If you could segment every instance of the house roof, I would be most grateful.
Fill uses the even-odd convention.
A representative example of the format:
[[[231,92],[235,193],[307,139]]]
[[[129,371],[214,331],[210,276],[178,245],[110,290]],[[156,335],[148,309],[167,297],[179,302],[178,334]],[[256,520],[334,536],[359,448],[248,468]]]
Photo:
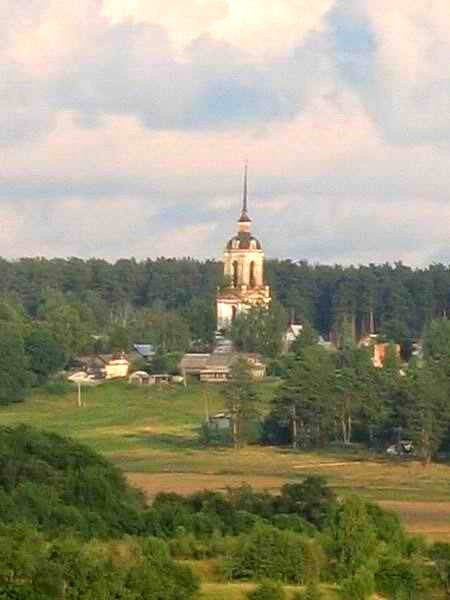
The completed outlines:
[[[251,367],[264,367],[265,365],[259,356],[259,355],[251,353],[223,352],[209,354],[185,354],[182,359],[179,366],[180,370],[187,370],[200,372],[203,371],[209,371],[229,369],[238,359],[244,359],[248,361]]]
[[[195,354],[185,354],[181,360],[179,367],[182,370],[203,370],[206,366],[208,359],[210,355],[208,354]]]
[[[154,355],[155,353],[155,349],[153,345],[149,344],[134,344],[133,347],[140,355],[146,358]]]

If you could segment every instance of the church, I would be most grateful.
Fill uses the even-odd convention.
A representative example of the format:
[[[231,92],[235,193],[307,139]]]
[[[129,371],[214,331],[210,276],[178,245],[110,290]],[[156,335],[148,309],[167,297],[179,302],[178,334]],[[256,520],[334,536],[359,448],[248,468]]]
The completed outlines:
[[[269,305],[271,301],[270,287],[264,284],[264,254],[260,241],[251,234],[251,219],[248,213],[248,169],[245,165],[243,201],[242,208],[238,222],[238,230],[236,235],[228,241],[224,254],[224,286],[217,294],[217,331],[224,331],[229,327],[237,315],[256,305]]]

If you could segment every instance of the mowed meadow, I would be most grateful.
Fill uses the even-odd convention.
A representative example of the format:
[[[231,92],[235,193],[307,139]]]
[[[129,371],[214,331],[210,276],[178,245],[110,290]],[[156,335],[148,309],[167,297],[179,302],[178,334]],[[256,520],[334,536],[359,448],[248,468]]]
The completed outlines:
[[[174,491],[185,493],[205,489],[222,489],[247,483],[258,489],[278,490],[286,481],[298,481],[311,474],[319,474],[325,477],[339,494],[358,493],[398,512],[410,532],[422,534],[433,540],[450,541],[450,466],[446,464],[433,464],[425,468],[416,460],[401,461],[355,449],[350,452],[342,451],[306,452],[277,447],[249,446],[237,451],[231,448],[206,447],[200,442],[199,430],[207,414],[214,414],[224,409],[219,386],[194,384],[187,386],[131,386],[124,382],[110,382],[99,386],[82,388],[83,407],[78,407],[76,390],[57,395],[41,390],[34,393],[26,402],[0,408],[0,425],[26,424],[72,437],[102,453],[125,471],[131,483],[142,488],[150,498],[160,491]],[[259,390],[267,409],[276,388],[276,384],[260,384]]]

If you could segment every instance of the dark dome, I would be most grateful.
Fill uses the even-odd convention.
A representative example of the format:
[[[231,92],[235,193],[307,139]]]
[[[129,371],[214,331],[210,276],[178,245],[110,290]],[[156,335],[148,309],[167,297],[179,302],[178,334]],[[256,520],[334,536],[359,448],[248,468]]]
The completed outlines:
[[[261,248],[261,244],[258,239],[254,237],[248,232],[239,232],[237,235],[230,239],[227,245],[227,249],[229,250],[233,249],[233,242],[237,242],[236,249],[241,249],[245,250],[250,249],[251,242],[254,241],[256,244],[256,248],[260,250]]]
[[[247,213],[246,209],[242,210],[238,223],[251,223],[251,220]]]

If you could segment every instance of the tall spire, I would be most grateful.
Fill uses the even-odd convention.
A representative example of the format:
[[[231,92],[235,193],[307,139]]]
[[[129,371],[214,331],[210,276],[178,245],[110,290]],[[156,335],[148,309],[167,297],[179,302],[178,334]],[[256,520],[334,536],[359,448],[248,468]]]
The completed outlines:
[[[239,222],[250,222],[251,220],[248,215],[248,161],[246,161],[245,164],[244,179],[243,202],[241,213],[240,217]]]

